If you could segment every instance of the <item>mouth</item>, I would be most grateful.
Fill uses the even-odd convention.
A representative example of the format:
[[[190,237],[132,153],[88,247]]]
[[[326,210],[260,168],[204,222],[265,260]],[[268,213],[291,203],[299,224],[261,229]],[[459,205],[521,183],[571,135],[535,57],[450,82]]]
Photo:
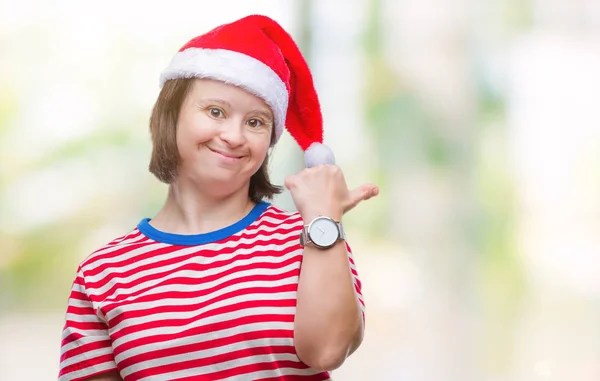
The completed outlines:
[[[225,152],[218,150],[213,149],[209,147],[207,148],[214,153],[215,153],[229,159],[233,159],[235,160],[240,159],[244,156],[241,156]]]

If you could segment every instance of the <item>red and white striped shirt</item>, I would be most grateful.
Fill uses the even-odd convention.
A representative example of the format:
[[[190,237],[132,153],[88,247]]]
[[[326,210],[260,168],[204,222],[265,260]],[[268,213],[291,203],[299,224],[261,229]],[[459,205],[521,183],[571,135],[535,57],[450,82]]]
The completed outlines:
[[[64,330],[62,336],[59,381],[79,380],[116,369],[125,381],[150,380],[330,380],[330,373],[313,370],[300,361],[295,352],[293,334],[297,289],[303,250],[298,240],[303,224],[300,214],[285,212],[267,203],[260,203],[242,220],[224,229],[201,235],[177,235],[158,231],[145,219],[130,233],[109,243],[89,256],[80,264],[69,299]],[[364,309],[361,286],[349,247],[349,258],[357,295]]]

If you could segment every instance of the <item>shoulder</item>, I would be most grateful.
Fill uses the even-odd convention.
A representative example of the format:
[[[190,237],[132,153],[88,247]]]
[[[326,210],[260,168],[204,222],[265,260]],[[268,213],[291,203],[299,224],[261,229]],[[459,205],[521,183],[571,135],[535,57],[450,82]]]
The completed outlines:
[[[251,234],[287,234],[289,233],[298,234],[303,227],[303,220],[298,212],[291,211],[287,211],[279,207],[269,204],[257,219],[244,231]]]
[[[110,263],[122,263],[122,260],[130,256],[134,253],[140,251],[140,249],[148,247],[157,243],[141,233],[137,226],[128,232],[109,241],[103,245],[89,253],[79,264],[79,270],[83,272],[90,269],[98,268]]]
[[[287,211],[281,208],[271,204],[265,209],[259,220],[259,223],[272,222],[282,224],[303,226],[303,221],[298,211]]]

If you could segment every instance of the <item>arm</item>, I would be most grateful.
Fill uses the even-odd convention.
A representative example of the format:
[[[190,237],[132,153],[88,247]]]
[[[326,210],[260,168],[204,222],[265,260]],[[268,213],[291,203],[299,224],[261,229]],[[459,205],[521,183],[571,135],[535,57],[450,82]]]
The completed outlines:
[[[364,328],[363,307],[360,297],[360,281],[352,268],[353,264],[348,247],[343,242],[339,242],[331,248],[324,250],[309,246],[305,246],[297,293],[297,301],[294,331],[294,338],[297,355],[304,363],[318,370],[332,370],[342,365],[346,358],[358,348],[362,341]],[[378,195],[378,188],[372,185],[365,185],[352,191],[348,190],[341,169],[332,165],[321,165],[306,169],[295,175],[288,177],[285,183],[305,224],[309,224],[315,218],[321,215],[340,221],[343,215],[362,201]]]
[[[296,350],[299,358],[305,363],[315,369],[322,370],[332,370],[341,366],[348,356],[352,354],[362,342],[364,331],[363,308],[357,294],[354,277],[351,271],[347,248],[345,242],[339,242],[330,249],[322,250],[312,247],[305,247],[297,295],[297,305],[294,334]]]
[[[88,294],[82,270],[80,269],[73,283],[72,289],[68,300],[68,304],[63,332],[60,352],[59,381],[84,380],[88,379],[97,380],[120,380],[120,378],[114,378],[117,367],[114,360],[111,341],[106,323],[97,316],[94,306]]]

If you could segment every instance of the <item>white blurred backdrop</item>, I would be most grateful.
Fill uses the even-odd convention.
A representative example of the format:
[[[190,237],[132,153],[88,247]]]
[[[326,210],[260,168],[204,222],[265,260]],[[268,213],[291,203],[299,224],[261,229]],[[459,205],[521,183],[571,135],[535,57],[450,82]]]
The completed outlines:
[[[600,97],[600,3],[596,0],[488,0],[481,2],[438,0],[351,0],[173,1],[158,3],[138,1],[92,3],[70,0],[0,0],[0,380],[51,380],[57,377],[60,336],[68,292],[78,262],[99,246],[125,232],[160,207],[167,189],[146,171],[151,147],[147,122],[158,91],[158,75],[183,43],[215,26],[256,12],[272,16],[292,33],[310,62],[321,99],[328,144],[334,149],[350,187],[373,181],[381,186],[381,195],[350,212],[345,220],[363,284],[367,308],[367,329],[363,346],[334,374],[334,380],[455,381],[600,381],[600,114],[596,111]],[[278,183],[302,168],[301,151],[285,133],[272,160],[273,179]],[[280,207],[294,209],[288,193],[274,200]]]

